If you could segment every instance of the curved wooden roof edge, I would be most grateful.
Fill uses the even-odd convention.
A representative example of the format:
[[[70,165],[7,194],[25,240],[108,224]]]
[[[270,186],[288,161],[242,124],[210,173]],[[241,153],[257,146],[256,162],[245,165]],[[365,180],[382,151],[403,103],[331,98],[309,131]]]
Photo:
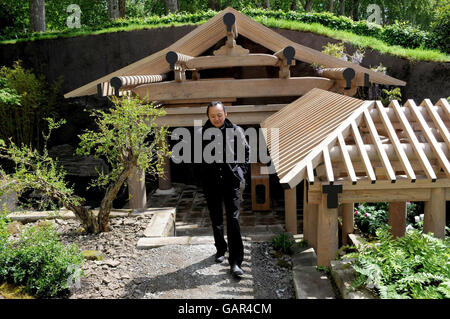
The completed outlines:
[[[313,172],[319,165],[323,166],[321,175],[331,184],[342,181],[340,176],[339,181],[333,171],[340,162],[347,173],[346,182],[354,185],[364,180],[373,184],[379,181],[394,183],[398,180],[408,180],[413,183],[420,179],[425,179],[432,184],[436,182],[450,181],[450,164],[448,155],[450,151],[450,134],[448,129],[450,121],[450,104],[444,99],[440,99],[434,106],[428,98],[417,106],[413,100],[409,100],[402,106],[395,100],[390,103],[388,107],[383,107],[380,101],[365,101],[318,89],[314,89],[261,122],[261,127],[276,130],[279,137],[263,131],[281,185],[287,189],[295,187],[305,178],[312,184],[316,178]],[[356,177],[356,163],[367,173],[362,177]],[[382,164],[384,171],[379,179],[374,164]],[[346,144],[344,140],[348,136],[352,136],[353,144]],[[371,143],[363,141],[363,135],[370,138]],[[416,132],[421,132],[420,139]],[[377,132],[381,127],[382,133]]]
[[[186,35],[168,47],[118,70],[86,84],[65,94],[65,98],[96,94],[98,84],[109,81],[115,76],[130,75],[159,74],[165,73],[169,71],[169,66],[165,58],[166,53],[170,51],[175,51],[192,56],[198,56],[207,50],[227,35],[223,21],[223,17],[226,13],[230,12],[234,14],[236,18],[236,23],[239,27],[239,33],[252,41],[261,45],[275,52],[288,46],[293,46],[296,50],[295,59],[309,63],[317,63],[329,67],[350,67],[354,69],[356,73],[366,73],[370,76],[370,81],[381,84],[403,86],[407,83],[381,73],[363,67],[328,55],[290,40],[246,16],[233,8],[229,7],[220,12],[215,16]]]

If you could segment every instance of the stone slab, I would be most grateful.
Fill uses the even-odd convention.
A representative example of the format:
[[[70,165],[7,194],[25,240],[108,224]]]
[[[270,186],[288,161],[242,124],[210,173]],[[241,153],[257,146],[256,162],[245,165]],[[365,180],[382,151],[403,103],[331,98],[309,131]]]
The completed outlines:
[[[315,266],[317,265],[317,257],[315,252],[313,248],[308,248],[306,249],[293,255],[292,259],[293,263],[293,269],[299,269],[306,266],[306,267]]]
[[[342,299],[377,299],[377,297],[365,288],[360,288],[356,290],[351,287],[352,282],[356,279],[355,273],[351,265],[351,260],[332,260],[331,263],[331,275],[340,293]]]
[[[212,236],[192,236],[194,237],[190,237],[188,244],[192,245],[203,244],[214,244],[214,237]]]
[[[293,269],[293,273],[294,285],[297,299],[335,299],[336,297],[334,292],[330,281],[325,274],[318,271],[315,266],[304,266],[302,267],[298,267]]]
[[[164,210],[166,211],[154,212],[150,221],[144,232],[144,237],[161,237],[170,236],[173,232],[174,227],[175,223],[175,213],[170,210]]]
[[[140,238],[138,241],[137,245],[137,249],[150,249],[159,247],[167,245],[187,245],[191,237],[185,236],[182,237],[168,237]]]

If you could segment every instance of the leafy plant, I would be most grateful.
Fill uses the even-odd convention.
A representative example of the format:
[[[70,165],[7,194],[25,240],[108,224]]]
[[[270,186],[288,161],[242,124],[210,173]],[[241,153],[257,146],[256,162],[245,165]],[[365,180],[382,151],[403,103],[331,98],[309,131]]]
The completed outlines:
[[[20,236],[18,240],[7,239],[2,238],[0,245],[0,282],[4,281],[18,285],[24,285],[26,291],[38,297],[51,297],[60,296],[69,291],[70,287],[70,279],[75,280],[82,275],[81,268],[83,258],[76,245],[64,246],[60,241],[57,233],[49,223],[48,225],[37,225],[27,228]],[[5,224],[0,221],[0,236],[4,236],[5,230]]]
[[[61,84],[61,79],[49,87],[43,76],[37,77],[29,70],[23,68],[20,61],[16,61],[11,69],[3,65],[0,70],[0,117],[2,121],[0,128],[0,138],[8,142],[10,137],[17,145],[26,144],[40,149],[42,146],[42,132],[41,119],[50,115],[56,103],[56,96]]]
[[[358,276],[352,285],[358,287],[364,284],[379,293],[381,298],[406,299],[414,298],[425,299],[433,299],[450,298],[450,265],[448,261],[450,254],[450,239],[439,239],[427,234],[422,234],[416,230],[408,231],[404,237],[393,239],[388,226],[378,228],[376,234],[379,240],[378,244],[367,243],[359,252],[347,254],[342,258],[354,258],[353,267]]]
[[[401,98],[402,96],[400,88],[397,87],[391,90],[382,89],[383,96],[382,94],[381,100],[384,106],[388,106],[390,102],[394,100],[401,101]]]
[[[293,246],[295,242],[288,233],[281,233],[273,238],[271,242],[274,249],[287,254],[292,254],[293,252]]]

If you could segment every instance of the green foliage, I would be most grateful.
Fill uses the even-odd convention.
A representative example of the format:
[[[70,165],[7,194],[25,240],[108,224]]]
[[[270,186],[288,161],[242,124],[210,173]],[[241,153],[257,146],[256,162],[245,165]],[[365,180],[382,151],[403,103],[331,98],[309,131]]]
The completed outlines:
[[[400,22],[384,27],[363,20],[356,21],[344,16],[337,16],[328,12],[317,12],[289,11],[290,3],[285,1],[274,2],[272,6],[273,10],[268,10],[256,7],[259,5],[249,1],[232,1],[232,6],[251,18],[270,19],[301,22],[309,24],[319,24],[335,30],[348,31],[361,36],[369,36],[382,40],[391,45],[401,45],[406,48],[421,48],[438,49],[448,53],[448,30],[445,9],[439,16],[439,23],[437,23],[433,33],[414,28],[404,22]],[[213,17],[217,12],[207,9],[206,1],[186,1],[180,2],[180,13],[164,15],[165,9],[162,1],[136,0],[135,4],[127,2],[127,18],[109,21],[105,18],[104,7],[96,7],[96,0],[89,7],[86,0],[71,1],[65,0],[60,3],[72,2],[80,4],[82,12],[82,29],[91,31],[117,27],[122,27],[134,25],[155,25],[179,23],[197,23],[205,21]],[[59,16],[56,22],[51,22],[51,29],[66,32],[73,32],[66,28],[62,18],[68,16],[64,10],[58,9]],[[0,34],[0,41],[14,38],[29,38],[34,36],[18,30],[13,36],[9,33],[4,35]],[[97,18],[84,17],[90,13]],[[64,5],[51,4],[56,8]],[[99,18],[94,14],[98,12]],[[89,23],[85,21],[94,21]]]
[[[390,102],[394,100],[401,101],[402,96],[400,88],[397,87],[391,90],[382,89],[382,95],[381,100],[384,106],[388,106],[390,103]]]
[[[374,288],[379,294],[381,298],[408,299],[412,298],[431,299],[450,298],[450,265],[448,261],[450,256],[450,243],[449,239],[442,240],[427,234],[422,234],[416,230],[408,231],[405,236],[394,240],[387,226],[377,229],[376,234],[379,240],[378,244],[368,244],[356,253],[347,254],[342,258],[355,258],[353,266],[358,276],[353,284],[357,287],[365,283],[368,288]]]
[[[1,238],[0,247],[0,282],[4,281],[18,285],[24,285],[27,292],[39,297],[45,298],[59,296],[69,291],[71,282],[69,279],[76,280],[81,274],[81,267],[83,259],[77,246],[73,245],[69,246],[64,246],[59,240],[58,235],[51,225],[29,227],[21,234],[19,239],[15,240],[7,237],[6,225],[0,218],[0,234]]]
[[[288,233],[281,233],[273,238],[271,242],[274,249],[286,254],[292,254],[293,252],[293,246],[295,242]]]
[[[450,46],[450,1],[446,0],[446,4],[436,10],[435,16],[433,21],[431,24],[432,31],[437,47],[441,48],[445,52],[449,52]]]
[[[97,131],[87,131],[81,135],[79,147],[76,151],[78,155],[92,155],[98,158],[104,158],[111,166],[110,172],[106,175],[101,171],[98,180],[92,181],[91,186],[105,187],[116,184],[125,171],[133,166],[146,171],[151,174],[159,173],[163,171],[161,164],[166,156],[170,155],[166,141],[167,127],[158,127],[155,122],[158,117],[165,114],[164,110],[143,102],[139,98],[129,97],[120,98],[112,97],[113,106],[108,113],[97,109],[91,114],[95,119],[98,129]]]
[[[381,202],[379,203],[372,203],[374,204],[364,203],[360,204],[354,212],[354,218],[355,226],[363,233],[370,236],[376,236],[376,230],[381,227],[388,223],[388,212],[389,208],[388,203]],[[420,212],[419,206],[415,203],[407,202],[407,220],[409,224],[415,224],[415,216],[419,216]]]
[[[27,204],[38,209],[56,209],[59,202],[68,207],[80,205],[83,200],[75,195],[73,189],[66,184],[65,177],[66,173],[61,167],[57,165],[57,162],[48,155],[47,148],[47,143],[52,131],[56,129],[66,121],[62,120],[55,122],[51,118],[47,118],[49,125],[48,133],[43,132],[44,150],[41,152],[27,145],[23,144],[19,147],[11,138],[7,146],[4,141],[0,139],[0,157],[12,161],[15,166],[14,172],[8,175],[0,169],[0,179],[5,179],[14,182],[5,183],[0,186],[0,193],[10,190],[16,191],[19,196],[29,190],[37,190],[41,192],[41,197],[37,203],[31,202]]]
[[[43,76],[37,77],[29,70],[23,68],[20,61],[16,61],[11,69],[3,65],[0,70],[0,117],[2,121],[0,128],[0,138],[8,141],[12,137],[12,141],[19,145],[24,144],[33,146],[37,148],[42,147],[41,129],[41,119],[49,115],[54,108],[56,101],[56,95],[61,83],[60,81],[49,88]]]

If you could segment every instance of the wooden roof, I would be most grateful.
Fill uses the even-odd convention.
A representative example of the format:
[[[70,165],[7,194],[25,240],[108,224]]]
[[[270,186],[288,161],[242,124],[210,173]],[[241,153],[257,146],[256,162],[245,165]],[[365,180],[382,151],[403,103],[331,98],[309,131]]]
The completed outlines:
[[[394,183],[400,180],[416,183],[425,180],[432,183],[444,179],[448,183],[450,175],[449,153],[450,145],[450,107],[447,99],[441,99],[434,105],[426,98],[418,107],[413,100],[408,100],[403,107],[396,101],[392,101],[387,109],[378,101],[364,101],[315,88],[305,95],[263,121],[260,126],[267,129],[265,135],[268,147],[281,183],[286,188],[293,188],[305,178],[312,184],[316,181],[329,184],[373,184],[379,181]],[[271,132],[274,129],[279,130],[279,138],[277,142]]]
[[[338,59],[294,42],[253,20],[234,9],[229,7],[219,13],[214,17],[177,41],[165,49],[157,52],[153,54],[127,66],[93,81],[79,88],[64,94],[65,98],[96,94],[98,89],[97,85],[101,84],[101,89],[105,95],[110,95],[113,91],[109,82],[112,78],[120,76],[131,76],[144,75],[154,77],[160,76],[170,70],[170,66],[166,60],[166,55],[169,51],[173,51],[193,57],[197,57],[222,39],[227,36],[227,31],[224,25],[224,16],[228,13],[232,13],[235,17],[235,23],[239,28],[239,33],[252,41],[261,45],[275,52],[282,50],[288,46],[292,46],[295,50],[295,59],[310,63],[314,62],[323,65],[328,68],[339,68],[352,67],[357,74],[368,74],[371,82],[389,85],[396,85],[405,86],[405,82],[375,71],[370,70],[349,62]],[[237,27],[233,31],[237,33]],[[269,61],[265,63],[273,63]]]

